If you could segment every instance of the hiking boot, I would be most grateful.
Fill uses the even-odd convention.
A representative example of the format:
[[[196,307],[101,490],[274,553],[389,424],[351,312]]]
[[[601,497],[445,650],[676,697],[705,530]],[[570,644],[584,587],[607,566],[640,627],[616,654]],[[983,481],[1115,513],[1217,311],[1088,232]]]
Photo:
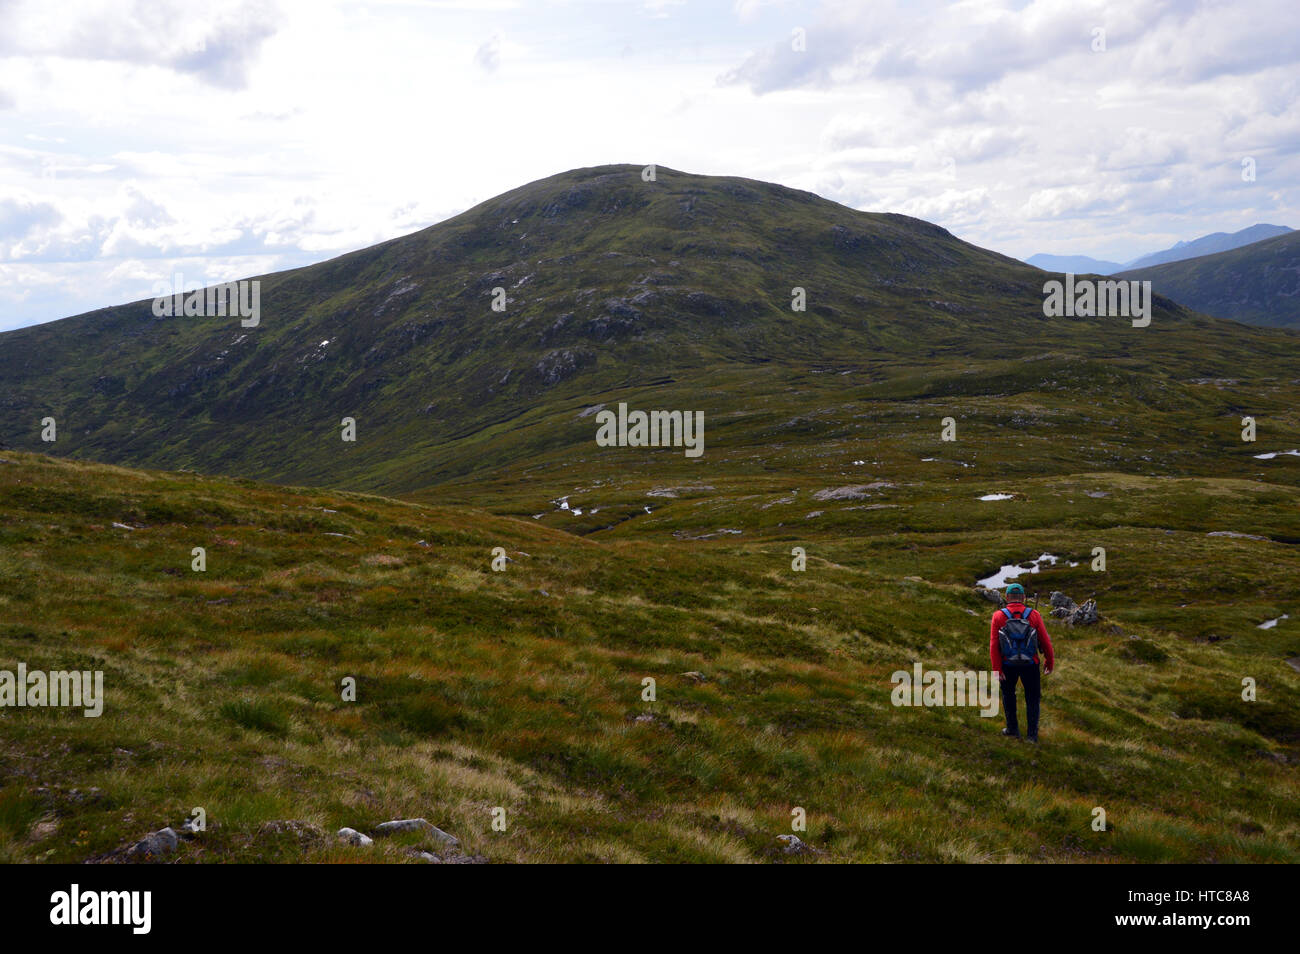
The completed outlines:
[[[1027,736],[1027,741],[1037,744],[1039,740],[1037,734],[1032,734]]]
[[[1018,731],[1015,731],[1009,728],[1005,728],[1000,732],[1003,736],[1015,738],[1020,738],[1020,735]]]

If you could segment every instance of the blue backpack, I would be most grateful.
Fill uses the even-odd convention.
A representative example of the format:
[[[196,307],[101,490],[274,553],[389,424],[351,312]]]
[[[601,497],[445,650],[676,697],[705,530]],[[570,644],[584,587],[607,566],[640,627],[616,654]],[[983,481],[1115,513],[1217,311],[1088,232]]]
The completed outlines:
[[[1002,609],[1007,620],[998,632],[999,646],[1003,664],[1033,664],[1038,650],[1036,629],[1030,621],[1031,608],[1024,607],[1020,616],[1014,616],[1009,608]]]

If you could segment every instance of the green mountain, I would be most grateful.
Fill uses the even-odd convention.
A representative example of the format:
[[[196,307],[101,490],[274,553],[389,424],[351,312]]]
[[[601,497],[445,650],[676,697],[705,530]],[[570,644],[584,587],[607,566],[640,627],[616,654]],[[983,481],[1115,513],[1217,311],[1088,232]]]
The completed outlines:
[[[751,413],[772,402],[776,415],[818,413],[850,383],[898,393],[1008,392],[1050,380],[1065,388],[1178,391],[1186,378],[1230,377],[1246,353],[1267,370],[1271,355],[1291,355],[1292,343],[1212,322],[1161,300],[1151,328],[1042,317],[1042,272],[958,240],[939,227],[898,215],[857,212],[807,193],[742,179],[692,176],[660,168],[655,182],[644,182],[639,167],[613,166],[567,172],[514,190],[429,229],[318,265],[262,277],[260,325],[246,329],[234,318],[155,318],[147,300],[0,335],[0,440],[13,447],[113,462],[398,493],[493,473],[520,460],[593,451],[593,421],[575,417],[586,406],[625,399],[710,412],[712,441],[726,434],[771,445],[800,435],[799,427]],[[42,443],[40,421],[50,415],[58,424],[58,441]],[[1053,358],[1032,368],[1015,366],[1019,356],[1050,352]],[[357,441],[340,440],[342,418],[356,419]],[[806,290],[806,311],[791,310],[795,287]],[[491,310],[496,287],[508,296],[504,312]]]
[[[1116,277],[1152,281],[1155,292],[1167,296],[1205,313],[1252,324],[1267,326],[1300,327],[1300,231],[1288,233],[1228,251],[1158,266],[1127,271]]]

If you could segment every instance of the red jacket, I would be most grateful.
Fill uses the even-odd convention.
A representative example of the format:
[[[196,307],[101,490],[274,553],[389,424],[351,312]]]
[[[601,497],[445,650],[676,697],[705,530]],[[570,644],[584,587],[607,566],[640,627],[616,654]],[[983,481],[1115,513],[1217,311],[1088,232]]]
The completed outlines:
[[[990,655],[993,671],[1002,672],[1002,663],[998,637],[998,632],[1007,621],[1009,616],[1000,608],[992,615],[990,634]],[[1042,618],[1037,610],[1030,610],[1027,618],[1037,631],[1038,643],[1045,655],[1046,665],[1049,670],[1054,668],[1054,650]],[[1014,602],[1007,606],[1019,615],[1024,608],[1024,603]],[[1033,662],[1038,663],[1038,658],[1036,654]]]

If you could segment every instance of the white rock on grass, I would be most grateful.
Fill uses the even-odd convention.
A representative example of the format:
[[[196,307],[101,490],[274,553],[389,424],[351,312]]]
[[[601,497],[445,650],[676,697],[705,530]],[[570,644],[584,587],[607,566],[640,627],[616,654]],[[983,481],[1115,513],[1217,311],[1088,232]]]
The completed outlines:
[[[359,846],[368,846],[373,844],[373,839],[349,827],[343,827],[337,833],[337,837],[341,840],[349,844]]]
[[[170,827],[165,827],[159,831],[149,834],[132,848],[130,853],[136,855],[160,856],[175,850],[179,843],[179,838],[176,832]]]
[[[384,836],[392,834],[412,832],[420,832],[425,833],[441,843],[454,846],[459,844],[458,839],[434,826],[424,818],[413,818],[389,821],[378,825],[374,830],[375,836]]]
[[[456,847],[460,844],[458,839],[454,836],[436,827],[431,826],[428,833],[432,837],[441,843],[450,847]]]
[[[417,831],[425,831],[433,827],[428,821],[422,818],[413,818],[387,821],[374,828],[374,834],[378,836]]]
[[[823,501],[854,500],[865,499],[873,495],[869,491],[891,488],[895,485],[887,481],[877,481],[862,485],[850,485],[834,488],[829,488],[817,491],[812,495],[814,500]]]
[[[791,834],[778,835],[778,840],[784,843],[784,851],[791,854],[804,853],[808,852],[812,850],[811,846],[800,839],[797,835]]]

